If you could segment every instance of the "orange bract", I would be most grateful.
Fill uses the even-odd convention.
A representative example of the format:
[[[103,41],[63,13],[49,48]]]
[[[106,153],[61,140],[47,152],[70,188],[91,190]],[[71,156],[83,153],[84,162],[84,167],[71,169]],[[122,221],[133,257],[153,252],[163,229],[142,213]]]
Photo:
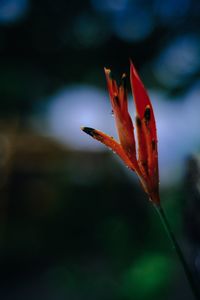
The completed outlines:
[[[121,83],[119,87],[114,79],[111,78],[111,70],[104,68],[112,107],[114,113],[116,126],[119,138],[119,142],[99,131],[88,127],[83,127],[82,130],[107,146],[113,150],[124,162],[131,170],[135,171],[139,178],[145,191],[148,195],[151,201],[157,204],[160,202],[159,195],[159,183],[158,164],[157,141],[156,124],[152,105],[145,89],[131,61],[130,70],[130,80],[136,108],[136,121],[137,143],[137,152],[136,150],[136,146],[134,134],[134,127],[128,109],[128,104],[126,84],[126,74],[122,75]]]

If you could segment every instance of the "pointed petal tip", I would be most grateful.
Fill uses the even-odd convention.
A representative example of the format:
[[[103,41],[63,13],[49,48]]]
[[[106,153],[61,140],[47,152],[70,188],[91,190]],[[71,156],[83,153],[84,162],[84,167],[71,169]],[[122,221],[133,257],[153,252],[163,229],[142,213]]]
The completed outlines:
[[[81,127],[81,130],[89,135],[93,137],[94,135],[94,133],[95,129],[88,127]]]
[[[136,76],[138,78],[139,77],[135,67],[131,59],[130,60],[130,71],[131,77],[133,74],[135,78]]]
[[[104,67],[104,70],[105,74],[110,75],[111,71],[109,68]]]
[[[135,68],[135,64],[134,64],[132,59],[130,57],[129,59],[130,65],[130,69],[135,72],[137,73]]]
[[[123,73],[122,75],[122,79],[125,79],[127,77],[126,73]]]
[[[120,87],[121,85],[124,89],[125,90],[126,90],[127,84],[127,74],[125,73],[123,73],[121,78],[121,82]]]

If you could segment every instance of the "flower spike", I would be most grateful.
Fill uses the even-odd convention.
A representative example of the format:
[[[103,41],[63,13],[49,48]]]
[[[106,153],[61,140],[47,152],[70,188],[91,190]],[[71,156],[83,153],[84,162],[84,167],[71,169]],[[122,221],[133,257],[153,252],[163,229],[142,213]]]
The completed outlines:
[[[150,200],[156,204],[160,203],[159,194],[159,185],[158,164],[157,141],[156,124],[152,105],[145,89],[131,61],[130,70],[130,78],[132,90],[136,107],[136,118],[137,146],[137,151],[136,149],[136,145],[134,133],[134,127],[128,109],[128,100],[126,84],[126,74],[123,74],[121,80],[121,84],[118,86],[115,80],[111,76],[111,70],[104,68],[112,109],[114,114],[116,126],[119,138],[119,142],[116,141],[111,137],[96,129],[85,127],[81,128],[83,131],[113,150],[124,162],[130,169],[136,172],[145,191],[148,195]]]

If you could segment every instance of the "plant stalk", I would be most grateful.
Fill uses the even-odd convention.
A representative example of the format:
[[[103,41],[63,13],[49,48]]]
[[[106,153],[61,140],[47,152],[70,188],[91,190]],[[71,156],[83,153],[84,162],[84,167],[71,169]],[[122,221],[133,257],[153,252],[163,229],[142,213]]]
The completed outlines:
[[[187,279],[189,283],[194,296],[196,300],[200,300],[200,297],[198,289],[196,285],[196,283],[189,267],[185,259],[182,251],[178,243],[170,226],[163,209],[160,205],[154,205],[155,208],[159,216],[167,234],[172,243],[172,245],[178,256],[183,268]]]

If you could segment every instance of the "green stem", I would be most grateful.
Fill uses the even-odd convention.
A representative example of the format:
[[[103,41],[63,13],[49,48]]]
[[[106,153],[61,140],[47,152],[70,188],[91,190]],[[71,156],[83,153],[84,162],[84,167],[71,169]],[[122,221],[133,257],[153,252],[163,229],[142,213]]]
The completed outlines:
[[[160,218],[168,236],[172,243],[173,247],[177,254],[179,258],[185,272],[185,274],[190,285],[191,289],[193,292],[195,299],[200,300],[200,298],[198,290],[192,274],[185,259],[181,249],[172,231],[165,214],[164,211],[160,205],[154,205],[155,208]]]

